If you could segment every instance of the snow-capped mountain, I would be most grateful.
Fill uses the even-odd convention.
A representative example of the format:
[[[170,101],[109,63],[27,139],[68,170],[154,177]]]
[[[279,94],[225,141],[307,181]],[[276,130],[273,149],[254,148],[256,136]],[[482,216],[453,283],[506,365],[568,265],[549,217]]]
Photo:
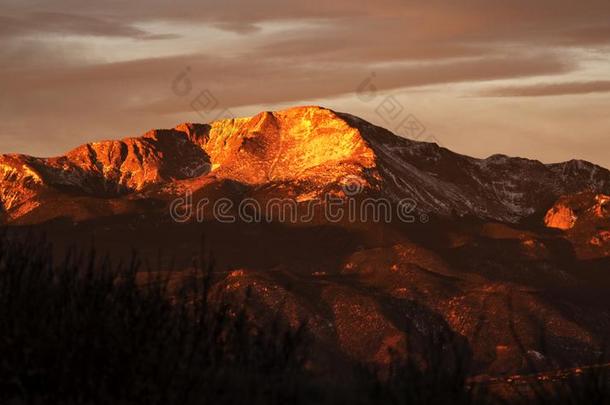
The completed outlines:
[[[169,130],[153,130],[139,137],[89,143],[58,157],[38,158],[22,155],[0,155],[0,204],[5,222],[18,221],[26,216],[36,223],[36,210],[44,210],[44,201],[62,199],[70,202],[40,216],[41,220],[55,216],[69,216],[86,205],[88,214],[95,216],[94,198],[105,214],[115,206],[120,206],[165,193],[169,195],[186,190],[196,191],[218,181],[229,180],[253,189],[281,187],[286,196],[302,199],[319,197],[332,186],[342,184],[346,178],[360,181],[364,190],[371,195],[397,201],[407,198],[414,200],[419,210],[437,216],[466,216],[510,222],[518,222],[533,216],[542,217],[560,196],[587,190],[610,194],[610,171],[582,160],[548,165],[532,160],[495,155],[485,159],[477,159],[455,153],[432,143],[418,142],[400,137],[356,117],[319,107],[298,107],[278,112],[264,112],[252,117],[217,121],[206,124],[183,124]]]

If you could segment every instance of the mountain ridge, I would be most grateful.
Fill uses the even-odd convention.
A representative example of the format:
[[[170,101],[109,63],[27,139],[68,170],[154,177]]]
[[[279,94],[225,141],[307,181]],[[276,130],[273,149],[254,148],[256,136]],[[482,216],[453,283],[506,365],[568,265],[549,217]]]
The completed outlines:
[[[482,160],[452,152],[435,144],[405,139],[352,115],[316,106],[302,106],[274,112],[266,111],[251,117],[214,121],[206,124],[184,123],[172,129],[149,131],[142,136],[88,143],[77,147],[63,155],[49,158],[40,158],[17,154],[0,155],[0,203],[6,222],[15,221],[44,204],[45,195],[76,195],[95,198],[145,198],[147,188],[170,189],[172,183],[184,185],[190,181],[205,177],[229,180],[255,187],[289,182],[297,194],[319,197],[329,185],[341,183],[346,176],[355,179],[378,196],[395,201],[405,198],[413,198],[421,211],[441,216],[466,215],[508,222],[519,222],[533,215],[541,216],[560,196],[590,189],[610,195],[610,171],[588,162],[575,160],[557,164],[544,164],[539,161],[496,154]]]

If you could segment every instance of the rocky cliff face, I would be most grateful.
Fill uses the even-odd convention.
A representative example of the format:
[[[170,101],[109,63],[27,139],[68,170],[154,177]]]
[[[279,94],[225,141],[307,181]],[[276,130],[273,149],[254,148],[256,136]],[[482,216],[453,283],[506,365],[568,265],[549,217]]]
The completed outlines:
[[[550,228],[555,228],[563,230],[567,230],[573,228],[576,222],[577,217],[573,209],[563,204],[557,204],[549,210],[545,216],[544,221],[546,226]]]
[[[22,155],[0,155],[0,181],[2,188],[1,203],[8,220],[13,221],[39,207],[49,198],[53,199],[59,196],[89,196],[97,198],[114,198],[127,195],[153,184],[196,176],[208,173],[210,166],[209,158],[202,149],[190,142],[186,133],[175,130],[150,131],[140,138],[129,138],[118,141],[108,141],[96,142],[80,146],[63,156],[48,158],[38,158]],[[69,213],[58,211],[57,216]]]
[[[553,207],[549,209],[545,217],[545,223],[547,227],[560,229],[565,231],[565,235],[571,242],[577,254],[584,258],[596,258],[605,257],[610,254],[610,196],[591,192],[583,192],[561,197]]]
[[[481,160],[457,154],[433,144],[417,142],[402,138],[353,116],[318,107],[299,107],[277,112],[265,112],[253,117],[218,121],[207,124],[183,124],[171,130],[153,130],[140,137],[90,143],[76,148],[63,156],[51,158],[36,158],[23,155],[4,155],[0,157],[0,201],[5,221],[11,222],[40,207],[48,196],[82,196],[96,198],[133,198],[144,195],[147,189],[164,190],[197,188],[213,179],[233,181],[251,187],[282,187],[294,191],[292,197],[316,198],[330,186],[340,184],[347,176],[360,182],[362,187],[377,195],[396,201],[405,198],[415,199],[419,210],[442,216],[472,216],[516,223],[531,216],[542,215],[562,195],[578,192],[588,188],[600,192],[610,193],[610,171],[586,162],[576,161],[550,165],[530,160],[497,155]],[[70,212],[57,212],[58,217]]]

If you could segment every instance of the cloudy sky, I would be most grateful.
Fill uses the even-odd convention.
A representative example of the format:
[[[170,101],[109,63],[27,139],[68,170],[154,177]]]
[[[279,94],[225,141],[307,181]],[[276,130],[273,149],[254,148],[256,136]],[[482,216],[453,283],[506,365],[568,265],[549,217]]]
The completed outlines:
[[[357,115],[408,137],[435,141],[458,152],[483,157],[496,153],[525,156],[551,162],[579,158],[610,166],[610,0],[537,0],[473,0],[463,1],[375,0],[288,1],[274,0],[107,1],[57,0],[0,0],[0,153],[19,152],[43,156],[56,155],[87,141],[138,135],[151,128],[172,127],[183,121],[206,122],[218,117],[244,116],[294,105],[318,104]]]

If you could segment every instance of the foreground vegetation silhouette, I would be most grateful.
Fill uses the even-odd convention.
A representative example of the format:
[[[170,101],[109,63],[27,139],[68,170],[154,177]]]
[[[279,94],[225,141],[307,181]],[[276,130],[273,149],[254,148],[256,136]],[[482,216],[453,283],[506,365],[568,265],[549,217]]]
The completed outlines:
[[[213,284],[213,265],[200,259],[194,270],[176,274],[143,269],[136,256],[127,264],[114,264],[90,251],[86,254],[69,254],[59,260],[53,258],[51,246],[43,240],[32,238],[11,238],[3,234],[0,238],[0,403],[25,404],[306,404],[341,403],[444,404],[507,403],[506,395],[492,395],[486,387],[470,384],[462,346],[454,348],[452,368],[437,355],[452,342],[431,340],[422,366],[421,359],[398,358],[389,369],[381,370],[356,362],[341,375],[319,375],[311,365],[311,340],[306,325],[288,327],[277,315],[263,321],[253,318],[248,293],[242,300],[224,293]],[[510,403],[608,403],[608,375],[596,373],[557,385],[546,383],[530,387],[529,394],[510,395]]]

